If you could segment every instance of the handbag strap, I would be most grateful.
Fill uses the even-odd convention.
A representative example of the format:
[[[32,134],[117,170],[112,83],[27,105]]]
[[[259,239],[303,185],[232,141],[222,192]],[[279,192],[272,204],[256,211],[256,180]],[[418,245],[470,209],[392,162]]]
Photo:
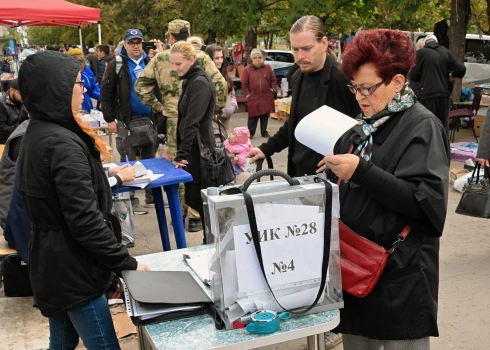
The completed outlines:
[[[401,242],[403,242],[408,235],[411,230],[411,226],[407,225],[397,237],[397,240],[393,242],[392,246],[388,251],[389,255],[393,253]],[[353,151],[354,147],[355,146],[351,145],[348,151],[349,155]],[[338,177],[337,184],[340,188],[341,181],[340,177]]]
[[[303,314],[315,307],[324,292],[326,282],[329,263],[330,251],[332,208],[332,187],[329,182],[319,177],[315,177],[315,182],[322,181],[325,185],[325,199],[324,232],[323,257],[322,262],[322,272],[319,290],[314,302],[306,308],[297,308],[293,310],[288,310],[281,305],[274,294],[266,276],[263,261],[259,235],[257,225],[257,223],[252,196],[242,187],[234,187],[221,192],[224,194],[237,194],[242,193],[244,197],[254,246],[257,257],[263,276],[274,299],[283,310],[295,314]]]

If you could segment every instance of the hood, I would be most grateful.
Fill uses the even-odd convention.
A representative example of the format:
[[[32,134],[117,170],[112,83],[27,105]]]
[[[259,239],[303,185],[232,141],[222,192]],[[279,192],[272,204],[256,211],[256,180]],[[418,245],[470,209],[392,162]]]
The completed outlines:
[[[80,63],[71,57],[63,53],[51,51],[47,51],[28,56],[19,70],[19,86],[24,105],[33,120],[43,120],[58,124],[70,130],[78,135],[83,133],[73,117],[72,107],[72,95],[75,81],[80,70]]]

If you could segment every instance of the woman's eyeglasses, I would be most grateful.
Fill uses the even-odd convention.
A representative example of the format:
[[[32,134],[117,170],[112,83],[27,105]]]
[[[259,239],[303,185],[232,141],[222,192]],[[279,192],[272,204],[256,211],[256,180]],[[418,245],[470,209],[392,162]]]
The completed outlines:
[[[368,96],[374,93],[382,84],[386,82],[386,80],[383,80],[383,81],[368,88],[360,88],[355,85],[356,84],[351,83],[347,84],[347,86],[352,93],[355,94],[358,92],[362,95],[364,96]]]
[[[82,81],[76,81],[75,84],[79,85],[82,90],[84,90],[84,82]]]

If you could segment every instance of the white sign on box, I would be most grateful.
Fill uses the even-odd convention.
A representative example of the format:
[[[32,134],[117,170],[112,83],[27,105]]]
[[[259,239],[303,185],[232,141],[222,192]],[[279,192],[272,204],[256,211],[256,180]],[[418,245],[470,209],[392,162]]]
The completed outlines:
[[[357,124],[356,120],[334,109],[327,106],[322,106],[306,116],[299,122],[295,130],[295,136],[298,141],[322,155],[333,155],[334,146],[340,137],[347,131]]]
[[[271,288],[288,285],[321,278],[321,269],[323,258],[324,213],[316,213],[305,216],[301,216],[288,220],[276,220],[265,222],[258,222],[259,235],[261,239],[261,247],[265,273]],[[263,277],[252,240],[249,224],[233,227],[236,256],[239,293],[255,293],[269,290]]]

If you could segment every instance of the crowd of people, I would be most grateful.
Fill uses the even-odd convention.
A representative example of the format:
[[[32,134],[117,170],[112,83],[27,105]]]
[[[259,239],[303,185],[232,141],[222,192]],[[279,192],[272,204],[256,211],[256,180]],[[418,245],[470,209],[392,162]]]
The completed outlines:
[[[159,145],[158,134],[166,134],[166,154],[175,165],[192,173],[193,180],[180,188],[183,215],[189,216],[189,231],[204,229],[200,152],[203,148],[214,149],[217,141],[224,142],[237,174],[243,173],[246,157],[254,162],[288,148],[287,174],[294,176],[327,172],[329,179],[340,185],[340,216],[344,224],[360,235],[381,246],[390,247],[405,227],[410,226],[411,232],[390,258],[382,277],[371,294],[361,299],[344,292],[345,307],[340,311],[340,324],[330,336],[334,345],[341,332],[345,350],[378,349],[430,349],[429,337],[438,336],[437,318],[440,238],[443,232],[447,208],[449,165],[448,119],[449,105],[448,77],[461,78],[465,72],[464,65],[437,43],[437,38],[429,36],[416,54],[414,44],[406,34],[395,30],[362,30],[350,41],[339,65],[328,45],[325,25],[316,16],[303,16],[290,29],[290,41],[297,68],[291,76],[292,100],[290,117],[274,136],[267,132],[269,113],[274,112],[274,93],[279,83],[260,50],[252,49],[249,54],[250,62],[241,73],[242,88],[248,103],[248,123],[231,131],[229,119],[238,109],[232,80],[229,74],[223,48],[215,43],[205,47],[200,38],[191,36],[190,23],[182,19],[167,24],[171,47],[165,50],[159,42],[148,53],[143,49],[144,34],[138,29],[127,29],[118,47],[102,45],[84,51],[74,47],[62,53],[56,45],[26,58],[7,92],[0,100],[0,141],[5,147],[0,166],[0,223],[8,240],[29,264],[35,303],[50,324],[50,348],[74,348],[81,337],[86,348],[115,349],[119,347],[104,292],[122,270],[149,270],[136,261],[106,223],[112,204],[111,191],[136,175],[130,166],[104,170],[100,156],[109,159],[110,155],[100,136],[82,122],[79,111],[101,108],[110,132],[117,134],[116,145],[121,161],[153,158]],[[295,128],[302,119],[324,104],[357,120],[357,124],[337,141],[333,155],[320,155],[295,139]],[[144,207],[132,193],[133,214],[145,214],[153,204],[152,192],[146,190]],[[255,136],[259,120],[261,136],[267,139],[258,147],[252,147],[249,139]],[[488,147],[479,151],[479,162],[488,164]],[[490,132],[489,122],[483,135]]]

